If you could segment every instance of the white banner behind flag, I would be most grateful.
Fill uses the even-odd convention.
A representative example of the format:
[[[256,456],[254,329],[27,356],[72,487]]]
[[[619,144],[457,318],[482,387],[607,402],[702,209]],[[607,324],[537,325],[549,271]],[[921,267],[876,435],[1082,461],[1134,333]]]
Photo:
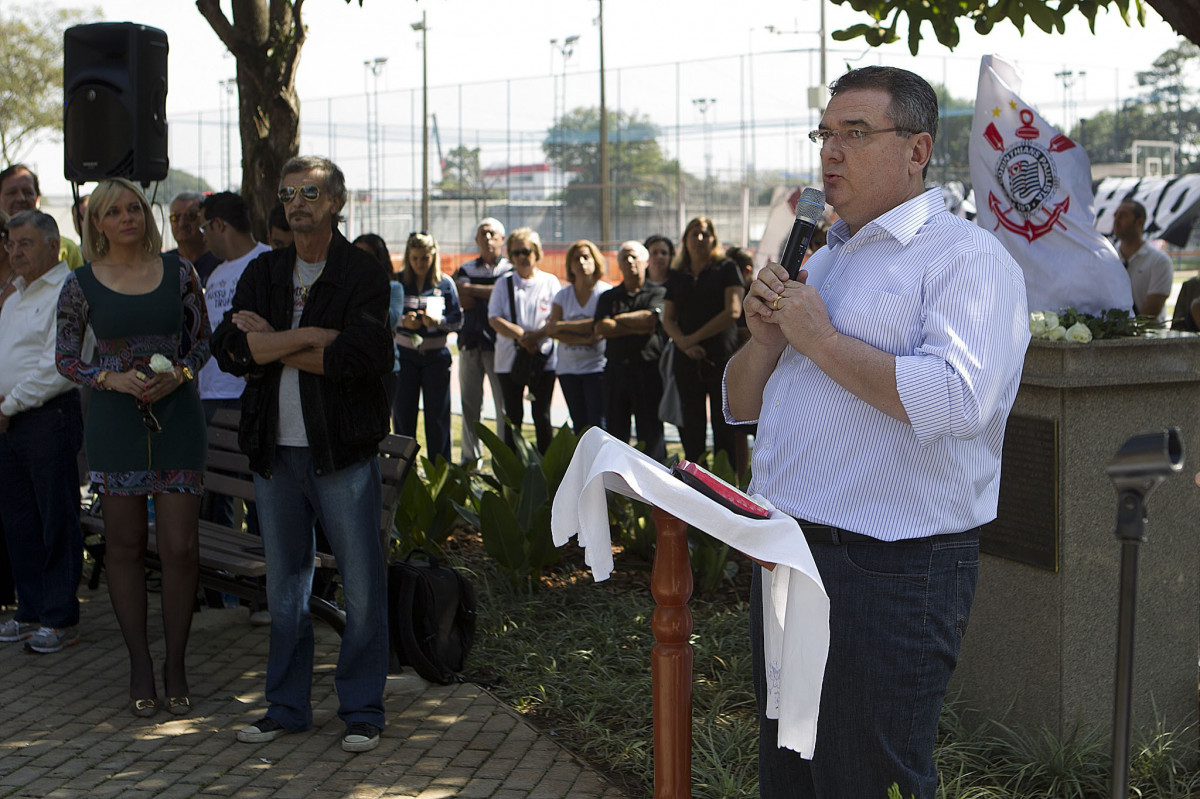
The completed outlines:
[[[1132,310],[1132,294],[1128,275],[1112,244],[1095,230],[1089,161],[1086,152],[1052,126],[1018,96],[1022,83],[1014,67],[990,54],[982,57],[969,151],[979,225],[995,234],[1024,270],[1029,309],[1057,311],[1068,306],[1093,314],[1112,308]]]

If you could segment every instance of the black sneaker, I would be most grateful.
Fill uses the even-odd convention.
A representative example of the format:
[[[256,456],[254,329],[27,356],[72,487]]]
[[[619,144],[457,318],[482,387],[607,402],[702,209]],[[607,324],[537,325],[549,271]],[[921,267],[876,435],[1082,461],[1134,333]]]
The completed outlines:
[[[344,751],[357,753],[369,751],[375,749],[379,745],[381,729],[371,724],[364,722],[355,722],[348,725],[341,744]]]
[[[242,729],[237,732],[237,740],[246,743],[259,743],[272,741],[290,731],[277,721],[268,716]]]

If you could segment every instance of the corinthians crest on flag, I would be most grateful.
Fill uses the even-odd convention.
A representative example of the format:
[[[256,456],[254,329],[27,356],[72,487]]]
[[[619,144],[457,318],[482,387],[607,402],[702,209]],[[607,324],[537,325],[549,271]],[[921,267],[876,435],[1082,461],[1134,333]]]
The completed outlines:
[[[969,151],[971,174],[978,211],[976,223],[995,234],[1024,270],[1029,309],[1056,311],[1069,307],[1095,314],[1111,308],[1132,309],[1132,294],[1128,275],[1113,245],[1096,231],[1089,158],[1084,150],[1051,125],[1018,96],[1022,81],[1014,67],[990,54],[982,57]]]

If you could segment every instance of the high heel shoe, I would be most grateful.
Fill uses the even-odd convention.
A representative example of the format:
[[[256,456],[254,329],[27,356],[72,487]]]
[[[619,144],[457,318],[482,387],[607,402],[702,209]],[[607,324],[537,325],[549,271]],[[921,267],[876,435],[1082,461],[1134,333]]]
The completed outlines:
[[[169,713],[175,716],[183,716],[189,714],[192,708],[190,697],[186,696],[176,696],[168,697],[166,706]]]
[[[135,717],[144,718],[149,718],[156,714],[159,705],[157,698],[144,698],[140,699],[134,699],[131,704],[131,712]]]

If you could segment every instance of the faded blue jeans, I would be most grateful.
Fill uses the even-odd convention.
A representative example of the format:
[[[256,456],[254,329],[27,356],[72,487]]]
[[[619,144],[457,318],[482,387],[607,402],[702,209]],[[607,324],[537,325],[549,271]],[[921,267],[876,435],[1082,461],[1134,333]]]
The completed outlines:
[[[309,605],[314,569],[315,544],[314,519],[320,518],[342,576],[347,624],[342,640],[335,677],[340,718],[348,724],[362,721],[382,729],[385,725],[383,695],[389,662],[387,618],[386,569],[379,528],[381,498],[380,471],[373,456],[336,472],[316,475],[308,448],[278,446],[275,450],[272,478],[255,475],[256,498],[267,567],[267,595],[272,620],[266,684],[267,715],[294,732],[312,725],[311,697],[314,651],[314,637]]]
[[[776,747],[778,721],[766,719],[762,634],[761,568],[756,566],[752,588],[751,625],[755,687],[760,719],[759,762],[760,794],[766,799],[884,799],[892,782],[899,785],[903,798],[934,799],[938,778],[932,755],[940,711],[973,603],[979,563],[977,529],[962,533],[890,543],[813,544],[811,550],[830,600],[830,649],[824,676],[813,761],[804,760],[797,752]]]

